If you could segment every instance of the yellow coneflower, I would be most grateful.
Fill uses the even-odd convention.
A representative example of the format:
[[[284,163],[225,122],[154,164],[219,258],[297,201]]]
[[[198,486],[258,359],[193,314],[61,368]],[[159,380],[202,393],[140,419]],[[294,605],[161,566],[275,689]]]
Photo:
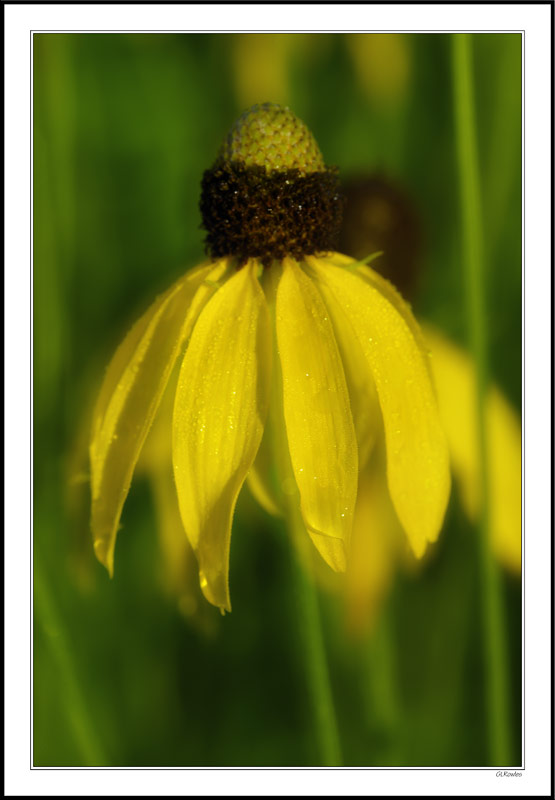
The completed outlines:
[[[458,485],[462,505],[470,520],[478,522],[482,501],[482,490],[480,479],[476,407],[474,401],[476,389],[476,368],[470,356],[438,330],[427,324],[422,326],[431,352],[440,413],[449,446],[453,475]],[[490,545],[495,556],[504,567],[517,576],[521,570],[521,423],[517,412],[497,386],[493,383],[488,389],[485,400],[485,421],[488,440],[488,469],[490,477]]]
[[[356,499],[360,454],[366,450],[382,415],[387,451],[387,481],[392,501],[415,555],[421,556],[440,531],[450,489],[447,447],[439,418],[425,350],[417,323],[396,290],[369,267],[333,251],[342,209],[336,170],[326,167],[317,144],[305,125],[286,108],[269,103],[252,107],[239,118],[225,140],[213,167],[203,175],[201,203],[209,260],[183,276],[154,302],[126,336],[109,365],[94,413],[91,444],[92,526],[96,555],[112,574],[117,527],[137,460],[174,367],[180,363],[173,413],[173,472],[183,526],[198,560],[201,586],[206,599],[223,610],[231,610],[228,581],[231,526],[237,496],[250,470],[263,471],[268,456],[263,447],[260,463],[255,462],[267,420],[283,427],[293,485],[286,490],[295,494],[306,531],[324,560],[336,571],[344,570]]]

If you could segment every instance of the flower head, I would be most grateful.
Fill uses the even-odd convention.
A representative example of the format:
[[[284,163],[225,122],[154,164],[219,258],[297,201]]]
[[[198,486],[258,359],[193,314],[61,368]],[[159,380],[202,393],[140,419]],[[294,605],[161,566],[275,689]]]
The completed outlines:
[[[296,496],[307,532],[323,559],[336,571],[344,570],[356,498],[359,467],[367,456],[378,429],[383,425],[387,451],[387,482],[395,510],[417,557],[440,532],[450,487],[447,449],[439,419],[426,352],[417,323],[396,290],[367,266],[332,250],[342,208],[335,170],[326,167],[311,133],[287,108],[266,103],[248,110],[232,128],[213,166],[203,177],[201,204],[210,260],[184,275],[145,312],[118,348],[106,373],[94,414],[91,444],[92,524],[96,555],[112,573],[116,531],[139,454],[173,370],[179,369],[174,401],[172,455],[175,483],[184,530],[197,557],[202,592],[213,605],[230,611],[228,572],[232,520],[237,496],[250,471],[259,487],[268,484],[268,465],[278,463],[278,479],[273,486],[278,505],[283,492]]]

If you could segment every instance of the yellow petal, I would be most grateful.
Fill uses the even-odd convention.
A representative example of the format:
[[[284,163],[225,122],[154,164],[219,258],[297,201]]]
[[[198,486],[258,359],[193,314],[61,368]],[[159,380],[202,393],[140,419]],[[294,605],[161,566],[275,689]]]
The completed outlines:
[[[366,264],[362,264],[351,257],[338,253],[333,253],[317,259],[322,263],[334,266],[346,267],[361,277],[383,295],[393,306],[403,318],[420,348],[425,359],[427,367],[431,369],[429,361],[429,349],[424,337],[420,326],[413,314],[410,305],[406,302],[393,284]]]
[[[323,557],[334,570],[345,570],[345,546],[349,540],[356,497],[357,471],[357,446],[344,373],[328,312],[314,283],[294,261],[286,258],[277,291],[276,304],[277,339],[283,379],[283,405],[290,456],[295,479],[300,493],[303,520],[314,543]]]
[[[222,609],[231,610],[228,585],[229,555],[232,518],[237,497],[259,447],[268,406],[270,350],[270,334],[267,305],[256,275],[257,263],[252,261],[237,271],[218,291],[203,310],[194,329],[180,372],[174,410],[173,433],[173,462],[181,515],[186,532],[198,558],[201,586],[207,599]]]
[[[335,336],[344,370],[349,396],[358,449],[358,468],[362,471],[369,458],[377,437],[380,433],[382,428],[381,414],[376,390],[372,375],[368,368],[364,354],[348,320],[342,308],[335,302],[326,307],[332,320]]]
[[[454,345],[430,326],[426,326],[424,332],[430,349],[440,411],[448,439],[454,473],[460,486],[462,504],[471,520],[476,521],[480,512],[481,496],[476,408],[476,372],[473,362],[464,351]],[[486,433],[488,441],[488,461],[491,496],[490,501],[490,524],[494,553],[508,569],[518,573],[521,567],[521,425],[517,414],[497,388],[492,387],[486,395]]]
[[[148,477],[159,471],[169,469],[173,475],[172,464],[172,420],[179,370],[174,368],[169,378],[154,421],[146,438],[135,468],[135,476],[144,476]]]
[[[174,368],[169,380],[154,421],[144,443],[135,470],[135,478],[140,476],[149,482],[156,518],[156,525],[161,557],[159,575],[161,587],[171,601],[175,601],[180,612],[195,628],[207,635],[212,634],[214,622],[218,620],[212,615],[213,609],[205,601],[198,582],[198,563],[185,532],[179,508],[172,463],[172,444],[173,410],[179,370]]]
[[[356,268],[356,273],[383,295],[402,317],[408,326],[413,337],[418,346],[425,361],[427,369],[430,370],[429,352],[429,348],[424,337],[420,326],[413,314],[410,306],[404,299],[392,283],[376,272],[370,267],[366,265],[361,265]]]
[[[112,575],[115,540],[123,504],[128,492],[137,459],[157,409],[171,371],[202,305],[213,291],[213,287],[202,285],[205,279],[217,280],[225,271],[226,261],[200,267],[187,274],[161,295],[133,327],[116,352],[108,368],[93,415],[93,424],[90,448],[92,511],[91,523],[96,555]]]
[[[342,307],[362,348],[374,379],[382,413],[386,440],[388,485],[395,509],[416,555],[422,557],[428,541],[436,540],[442,524],[450,490],[450,478],[447,446],[441,424],[427,363],[427,356],[413,333],[411,316],[398,296],[395,303],[379,288],[355,272],[333,265],[331,258],[325,262],[311,257],[306,260],[313,270],[329,307],[334,302]]]

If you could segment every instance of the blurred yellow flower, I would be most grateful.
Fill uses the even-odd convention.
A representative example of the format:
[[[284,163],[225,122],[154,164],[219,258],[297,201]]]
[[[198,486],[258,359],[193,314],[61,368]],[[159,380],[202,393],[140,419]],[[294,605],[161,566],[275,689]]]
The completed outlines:
[[[231,64],[233,72],[235,93],[240,107],[247,107],[259,102],[260,98],[272,97],[274,102],[284,104],[290,102],[292,77],[299,64],[306,65],[318,60],[329,50],[333,48],[333,36],[325,33],[314,34],[308,33],[243,33],[231,35]]]
[[[387,492],[380,463],[384,456],[379,442],[370,464],[361,474],[353,525],[351,557],[343,588],[349,629],[359,636],[371,629],[391,587],[397,567],[414,568],[415,562],[406,546],[400,524]],[[426,324],[422,329],[429,349],[440,414],[448,440],[452,470],[457,483],[463,508],[471,521],[477,523],[480,510],[480,479],[476,409],[476,372],[472,359],[437,330]],[[490,512],[491,549],[501,564],[513,574],[520,574],[521,564],[521,427],[518,415],[498,389],[492,385],[486,399],[486,415],[491,493]]]
[[[439,533],[449,495],[450,479],[447,448],[438,413],[426,353],[416,321],[394,288],[367,266],[330,250],[330,239],[337,230],[340,207],[334,171],[326,168],[310,132],[288,109],[267,103],[247,111],[232,129],[213,168],[204,174],[201,204],[212,260],[185,274],[148,309],[127,335],[109,365],[94,413],[91,446],[92,527],[96,555],[112,574],[117,527],[139,454],[174,369],[180,364],[173,410],[173,472],[183,527],[198,560],[201,588],[208,601],[224,610],[231,610],[228,581],[231,526],[237,496],[257,457],[268,415],[271,382],[278,385],[271,417],[283,419],[291,468],[304,525],[321,556],[335,571],[344,571],[356,499],[360,452],[364,459],[379,420],[368,415],[366,386],[373,383],[381,412],[387,452],[387,481],[391,499],[414,553],[420,557]]]
[[[408,86],[411,69],[411,53],[407,35],[395,33],[347,34],[347,46],[352,58],[358,80],[369,100],[373,102],[388,103],[398,102],[403,98]]]
[[[423,328],[426,341],[432,354],[431,359],[441,416],[448,441],[453,473],[457,480],[463,506],[468,516],[473,522],[477,522],[480,512],[481,500],[476,399],[476,371],[472,358],[427,323]],[[521,568],[521,424],[518,415],[497,387],[491,386],[486,396],[485,418],[488,443],[488,470],[490,478],[490,527],[493,551],[501,563],[512,572],[519,573]]]
[[[369,465],[362,471],[359,477],[357,502],[353,524],[351,555],[342,588],[344,592],[347,624],[350,633],[359,636],[372,629],[392,584],[406,541],[390,499],[382,466],[382,457],[375,452]]]
[[[246,33],[235,35],[232,39],[231,59],[234,71],[236,93],[241,106],[250,106],[260,98],[270,96],[274,98],[275,102],[284,103],[288,102],[288,75],[287,70],[289,54],[295,47],[296,39],[294,34],[271,34]]]

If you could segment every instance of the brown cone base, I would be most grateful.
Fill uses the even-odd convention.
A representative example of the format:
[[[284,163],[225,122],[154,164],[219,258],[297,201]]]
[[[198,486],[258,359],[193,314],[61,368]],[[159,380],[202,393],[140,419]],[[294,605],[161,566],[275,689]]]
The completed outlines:
[[[306,255],[335,250],[342,217],[343,201],[339,191],[339,182],[336,170],[328,169],[303,175],[296,169],[268,172],[263,167],[255,166],[245,167],[241,162],[220,162],[203,174],[200,206],[204,227],[208,232],[205,242],[207,250],[212,257],[236,256],[241,266],[249,258],[257,258],[266,266],[287,256],[299,259]]]

